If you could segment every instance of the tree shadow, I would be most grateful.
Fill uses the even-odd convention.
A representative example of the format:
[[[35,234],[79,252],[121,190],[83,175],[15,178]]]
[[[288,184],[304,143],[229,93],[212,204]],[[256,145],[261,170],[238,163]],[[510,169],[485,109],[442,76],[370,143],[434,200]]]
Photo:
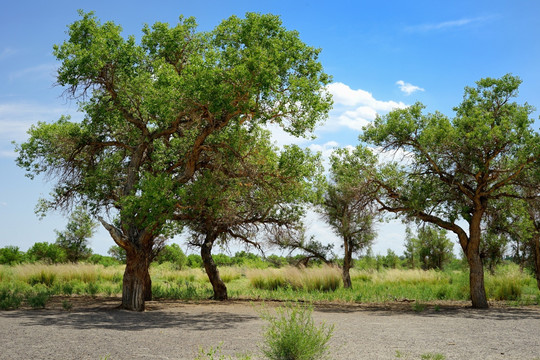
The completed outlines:
[[[16,318],[25,326],[50,326],[71,328],[75,330],[94,329],[110,329],[124,331],[139,331],[153,329],[173,328],[194,331],[201,331],[227,329],[235,328],[238,324],[260,319],[256,316],[223,312],[202,312],[192,313],[184,311],[173,311],[135,312],[118,309],[95,309],[72,312],[44,309],[46,310],[32,310],[28,311],[22,310],[1,313],[5,317]]]
[[[414,302],[408,303],[367,304],[353,304],[349,305],[337,304],[324,304],[315,306],[315,310],[324,313],[345,313],[368,312],[374,315],[383,316],[391,316],[399,314],[407,314],[421,317],[434,318],[438,317],[455,318],[498,320],[504,321],[511,320],[520,320],[531,319],[540,320],[540,307],[523,307],[519,308],[501,307],[492,307],[488,309],[475,309],[469,306],[457,305],[424,304],[425,308],[417,307],[416,312],[413,306]]]

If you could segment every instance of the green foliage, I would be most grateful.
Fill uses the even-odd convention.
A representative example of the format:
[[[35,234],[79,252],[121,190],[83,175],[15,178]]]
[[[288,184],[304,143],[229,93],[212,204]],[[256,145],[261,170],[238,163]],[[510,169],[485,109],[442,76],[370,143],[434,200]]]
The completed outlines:
[[[445,360],[446,358],[443,354],[437,353],[426,353],[421,355],[421,359],[424,360]]]
[[[13,265],[23,262],[24,258],[24,253],[20,251],[18,247],[16,246],[6,246],[0,249],[0,264]]]
[[[11,289],[5,286],[0,286],[0,310],[9,310],[16,309],[21,305],[23,298],[24,300],[24,295],[17,290],[19,289]]]
[[[65,231],[56,231],[57,237],[56,244],[66,252],[67,261],[76,262],[87,258],[92,254],[92,250],[88,245],[89,240],[93,235],[97,227],[97,223],[95,223],[83,207],[77,207],[71,214],[67,225]]]
[[[448,263],[454,258],[453,251],[453,244],[447,236],[447,231],[443,229],[438,229],[433,226],[425,225],[418,228],[417,238],[413,237],[411,230],[408,227],[405,246],[406,250],[405,255],[408,265],[412,268],[420,267],[425,270],[434,269],[443,270]]]
[[[197,356],[194,360],[249,360],[252,358],[248,354],[240,355],[235,357],[223,355],[221,350],[222,346],[222,343],[215,348],[211,347],[205,351],[203,348],[199,348],[199,352]]]
[[[46,242],[37,242],[27,251],[27,255],[30,261],[34,262],[38,261],[50,264],[55,264],[65,262],[67,261],[67,255],[64,249],[56,244],[50,244]]]
[[[160,251],[158,255],[154,260],[160,264],[167,262],[174,264],[177,270],[182,270],[186,266],[187,262],[187,258],[186,256],[178,244],[174,243],[170,245],[165,245],[165,247]]]
[[[312,308],[299,305],[288,304],[287,306],[276,308],[276,315],[271,314],[269,310],[261,310],[260,317],[269,323],[265,328],[262,352],[268,359],[277,360],[311,360],[329,358],[329,349],[328,342],[332,335],[334,327],[325,325],[324,323],[317,327],[312,318]]]
[[[49,300],[50,296],[49,290],[44,286],[34,286],[31,290],[27,292],[26,297],[27,302],[31,307],[35,309],[40,308],[44,308]]]
[[[202,268],[203,266],[203,264],[201,256],[197,254],[191,254],[187,256],[186,261],[186,265],[191,268]]]
[[[110,256],[105,256],[98,254],[93,254],[87,258],[86,261],[91,264],[99,264],[105,266],[105,267],[117,265],[123,263],[114,257]]]
[[[126,263],[126,253],[125,249],[121,248],[120,246],[114,245],[109,248],[108,253],[110,256],[116,260],[121,263]]]

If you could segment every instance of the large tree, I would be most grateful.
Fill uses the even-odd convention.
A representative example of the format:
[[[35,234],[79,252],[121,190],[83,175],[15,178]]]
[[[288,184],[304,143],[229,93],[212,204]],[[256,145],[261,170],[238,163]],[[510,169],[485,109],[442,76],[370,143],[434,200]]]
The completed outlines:
[[[59,85],[66,87],[66,96],[77,100],[85,116],[83,122],[73,122],[65,117],[54,123],[40,123],[29,129],[30,139],[18,147],[18,165],[26,169],[29,176],[45,173],[56,179],[51,198],[43,203],[43,209],[66,209],[74,203],[84,203],[96,214],[115,242],[126,251],[127,261],[123,283],[122,306],[127,309],[144,310],[144,300],[151,298],[151,282],[148,269],[155,254],[156,239],[171,235],[175,230],[171,223],[176,201],[183,188],[209,161],[216,149],[207,143],[208,138],[232,125],[275,122],[294,135],[302,135],[312,130],[316,123],[325,117],[331,104],[330,96],[323,88],[329,81],[317,59],[320,50],[305,46],[297,32],[285,30],[277,16],[248,13],[244,19],[233,16],[209,32],[197,32],[195,20],[181,18],[175,27],[160,23],[144,27],[140,45],[133,36],[123,38],[121,27],[111,22],[102,23],[91,13],[81,13],[81,19],[69,26],[67,41],[55,47],[54,53],[60,62],[57,80]]]
[[[200,172],[189,185],[185,186],[178,201],[175,219],[189,229],[192,234],[191,245],[200,248],[203,264],[214,290],[214,299],[223,301],[228,297],[226,287],[213,260],[211,252],[216,242],[225,245],[231,240],[235,239],[247,246],[261,247],[262,233],[297,227],[303,215],[304,207],[314,191],[313,181],[321,171],[320,160],[307,150],[302,150],[296,146],[287,146],[280,152],[272,145],[269,132],[258,128],[247,129],[243,126],[231,127],[211,141],[216,148],[220,148],[209,161],[205,170]]]
[[[478,81],[476,87],[466,87],[462,103],[455,108],[456,115],[452,120],[440,113],[423,115],[423,105],[418,103],[404,109],[394,110],[385,116],[379,117],[366,129],[361,139],[387,150],[401,150],[407,155],[405,164],[399,165],[395,163],[386,166],[379,172],[379,183],[382,189],[381,204],[383,209],[434,224],[455,233],[466,256],[470,270],[470,291],[473,307],[488,308],[484,282],[484,272],[480,249],[482,235],[480,229],[490,202],[513,195],[512,187],[519,186],[520,174],[534,167],[540,156],[540,136],[531,127],[533,120],[529,117],[534,109],[526,103],[522,105],[511,101],[517,94],[521,79],[510,75],[506,75],[499,79],[487,78]]]

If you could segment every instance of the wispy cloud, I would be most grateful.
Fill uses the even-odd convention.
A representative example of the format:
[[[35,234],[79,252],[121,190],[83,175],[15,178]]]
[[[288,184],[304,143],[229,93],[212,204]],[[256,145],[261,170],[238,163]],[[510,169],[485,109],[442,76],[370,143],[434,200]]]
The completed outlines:
[[[10,47],[7,47],[0,51],[0,60],[2,60],[11,56],[17,53],[18,51]]]
[[[27,68],[10,73],[8,78],[11,81],[23,78],[41,79],[48,78],[54,78],[57,68],[57,64],[43,64]]]
[[[483,16],[481,17],[469,18],[465,18],[454,20],[445,21],[436,23],[429,23],[409,26],[404,29],[409,32],[426,32],[451,29],[459,28],[470,25],[483,23],[496,17],[497,16]]]
[[[418,86],[410,84],[411,83],[406,83],[402,80],[400,80],[395,83],[399,86],[399,87],[401,91],[405,93],[407,95],[409,95],[417,91],[424,91],[426,90]]]

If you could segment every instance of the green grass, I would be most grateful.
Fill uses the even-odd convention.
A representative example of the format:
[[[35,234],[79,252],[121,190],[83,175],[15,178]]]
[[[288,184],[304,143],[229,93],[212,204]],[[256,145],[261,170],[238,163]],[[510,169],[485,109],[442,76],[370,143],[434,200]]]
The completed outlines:
[[[233,267],[220,267],[220,276],[226,282],[230,298],[318,302],[346,302],[381,303],[406,300],[414,301],[420,304],[433,301],[458,300],[469,301],[469,277],[466,271],[431,271],[394,269],[377,271],[355,270],[351,271],[352,289],[342,288],[340,269],[324,266],[304,269],[286,267],[278,269],[270,268],[264,270]],[[83,295],[88,296],[117,296],[121,295],[124,266],[120,265],[105,267],[101,265],[81,264],[46,265],[38,264],[23,264],[14,266],[0,265],[0,308],[11,309],[25,304],[26,294],[37,289],[46,289],[50,296],[60,295],[65,296]],[[176,270],[165,264],[152,266],[150,270],[154,299],[206,299],[212,295],[212,288],[203,269]],[[485,282],[489,301],[505,301],[510,305],[540,305],[540,292],[532,275],[512,263],[498,267],[494,275],[486,273]],[[22,296],[22,303],[18,300]]]

